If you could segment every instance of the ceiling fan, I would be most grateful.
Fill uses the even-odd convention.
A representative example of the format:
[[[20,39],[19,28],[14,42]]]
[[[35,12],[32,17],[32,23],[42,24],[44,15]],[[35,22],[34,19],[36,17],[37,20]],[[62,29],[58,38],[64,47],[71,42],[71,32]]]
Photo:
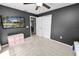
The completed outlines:
[[[42,3],[41,6],[37,4],[37,5],[35,9],[36,10],[37,10],[42,6],[48,9],[52,8],[45,3]],[[35,4],[37,3],[23,3],[24,5],[31,4]]]

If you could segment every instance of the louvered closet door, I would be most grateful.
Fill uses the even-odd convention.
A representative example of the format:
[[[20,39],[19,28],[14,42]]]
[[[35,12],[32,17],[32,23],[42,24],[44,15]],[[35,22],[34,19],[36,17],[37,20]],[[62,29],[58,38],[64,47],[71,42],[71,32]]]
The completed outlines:
[[[41,17],[40,17],[36,19],[36,35],[41,36],[42,36],[42,24]]]
[[[51,15],[47,15],[47,16],[38,17],[36,21],[36,34],[43,37],[50,39],[51,26],[51,18],[52,16]]]
[[[42,17],[42,33],[43,35],[42,36],[46,38],[50,39],[51,26],[51,15],[47,15],[47,16]]]

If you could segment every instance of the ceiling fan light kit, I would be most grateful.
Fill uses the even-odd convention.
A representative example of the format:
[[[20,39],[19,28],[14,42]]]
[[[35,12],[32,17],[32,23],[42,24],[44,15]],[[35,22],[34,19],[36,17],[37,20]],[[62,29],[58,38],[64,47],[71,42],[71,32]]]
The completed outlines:
[[[37,10],[42,6],[48,9],[52,8],[45,3],[23,3],[24,5],[31,4],[36,4],[37,5],[35,9],[36,10]]]
[[[37,3],[36,2],[37,6],[42,6],[42,3]]]

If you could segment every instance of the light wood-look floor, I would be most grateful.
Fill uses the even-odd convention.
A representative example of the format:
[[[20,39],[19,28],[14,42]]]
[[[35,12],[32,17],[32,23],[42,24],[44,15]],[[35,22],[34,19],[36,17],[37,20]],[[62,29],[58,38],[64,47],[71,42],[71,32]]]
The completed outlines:
[[[10,55],[17,56],[73,56],[74,54],[71,46],[67,45],[63,43],[58,42],[53,40],[44,38],[42,37],[37,36],[33,36],[25,39],[25,43],[12,47],[9,48],[10,54]]]
[[[0,54],[6,51],[6,49],[7,51],[9,46],[10,45],[6,44],[2,46],[1,45],[1,49]]]

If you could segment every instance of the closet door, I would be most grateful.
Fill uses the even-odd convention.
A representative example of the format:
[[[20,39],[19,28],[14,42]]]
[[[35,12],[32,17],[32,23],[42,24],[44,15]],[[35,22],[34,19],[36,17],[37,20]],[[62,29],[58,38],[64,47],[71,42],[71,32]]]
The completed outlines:
[[[51,32],[50,34],[51,30],[51,17],[53,16],[49,15],[46,15],[48,16],[43,16],[42,19],[42,36],[46,38],[50,39],[50,36]]]
[[[42,36],[42,22],[41,24],[42,20],[41,22],[41,17],[40,17],[36,19],[36,35],[41,36]]]
[[[40,36],[50,39],[50,36],[51,32],[50,34],[51,30],[51,19],[52,15],[45,15],[47,16],[38,17],[36,21],[36,32],[38,36]]]

